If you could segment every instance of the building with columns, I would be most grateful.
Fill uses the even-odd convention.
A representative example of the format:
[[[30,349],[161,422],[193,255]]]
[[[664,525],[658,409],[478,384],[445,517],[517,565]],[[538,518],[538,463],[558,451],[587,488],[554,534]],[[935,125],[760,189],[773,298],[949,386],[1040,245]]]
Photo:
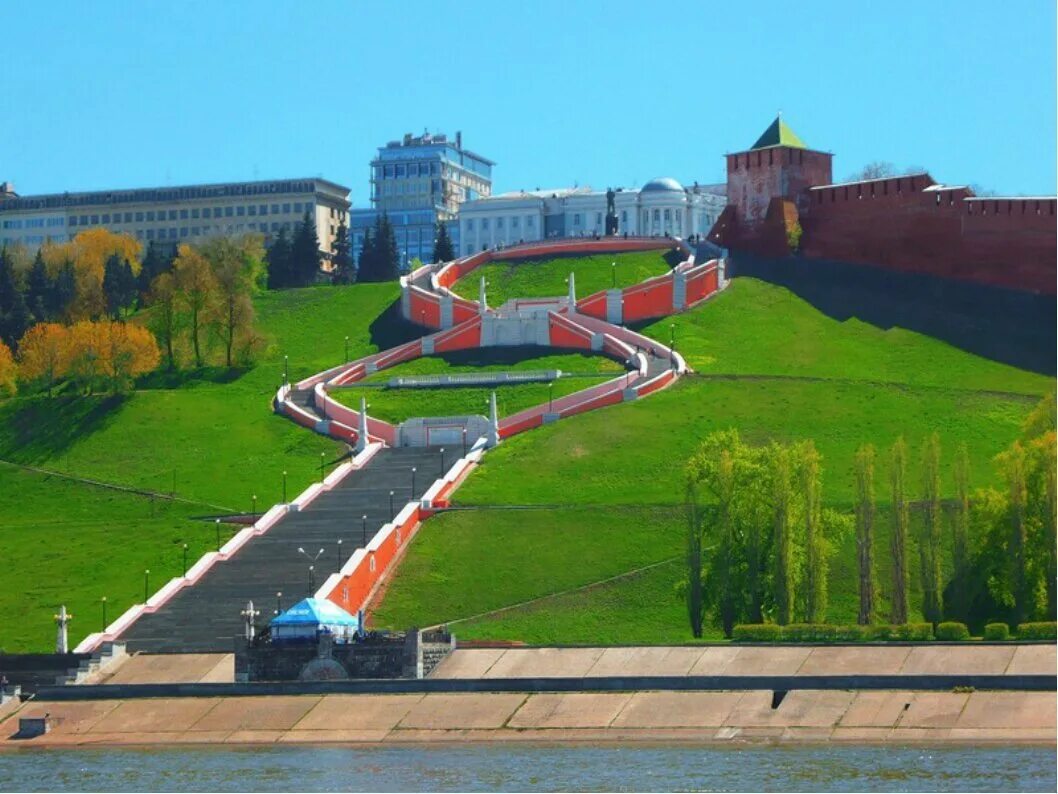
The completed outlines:
[[[459,209],[459,254],[464,256],[485,249],[550,238],[604,235],[607,206],[607,192],[584,187],[547,190],[517,191],[466,202]],[[652,179],[639,189],[616,189],[614,200],[619,235],[688,237],[707,234],[727,204],[723,186],[701,186],[696,183],[688,189],[670,177]]]

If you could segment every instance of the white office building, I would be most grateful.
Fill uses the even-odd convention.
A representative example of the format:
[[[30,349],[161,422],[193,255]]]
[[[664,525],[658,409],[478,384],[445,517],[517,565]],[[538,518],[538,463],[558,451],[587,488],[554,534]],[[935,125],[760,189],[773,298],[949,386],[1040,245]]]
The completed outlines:
[[[607,192],[584,187],[549,190],[519,191],[501,194],[464,203],[459,209],[460,253],[466,255],[485,249],[550,238],[604,235],[607,209]],[[687,189],[673,178],[656,178],[637,189],[616,189],[614,200],[619,235],[688,237],[707,234],[726,204],[723,186],[693,186]]]

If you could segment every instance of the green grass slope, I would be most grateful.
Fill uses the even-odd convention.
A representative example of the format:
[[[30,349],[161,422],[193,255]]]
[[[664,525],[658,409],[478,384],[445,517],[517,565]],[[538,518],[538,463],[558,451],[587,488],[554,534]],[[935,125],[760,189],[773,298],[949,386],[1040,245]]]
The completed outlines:
[[[246,372],[152,377],[146,387],[124,397],[24,397],[0,402],[0,460],[167,494],[173,491],[188,503],[167,503],[132,494],[119,497],[95,487],[0,466],[0,544],[9,563],[0,582],[0,646],[11,652],[49,649],[54,606],[63,601],[76,613],[107,594],[111,619],[142,598],[142,569],[152,569],[152,590],[180,571],[171,549],[192,544],[192,562],[214,543],[212,527],[189,517],[223,510],[250,512],[254,494],[260,512],[282,499],[282,472],[287,470],[289,499],[319,476],[320,452],[333,461],[344,447],[271,414],[270,400],[281,379],[286,355],[293,380],[341,362],[347,334],[351,358],[374,352],[370,326],[399,295],[396,284],[372,284],[341,288],[323,287],[265,293],[256,299],[259,327],[269,344],[256,365]],[[71,642],[99,628],[95,613],[72,624]]]
[[[669,271],[680,259],[669,251],[650,251],[570,257],[554,257],[539,259],[500,260],[479,267],[457,282],[452,288],[455,293],[471,300],[478,300],[480,277],[486,277],[488,302],[492,306],[499,306],[512,298],[562,297],[568,293],[568,276],[573,271],[578,298],[613,287],[616,273],[616,287],[628,287]]]
[[[691,312],[650,326],[645,332],[667,341],[670,321],[676,323],[677,345],[698,373],[649,398],[596,411],[512,438],[487,455],[483,464],[456,494],[456,503],[471,509],[444,515],[443,531],[426,531],[414,543],[376,613],[377,624],[398,627],[456,621],[454,631],[464,637],[574,643],[673,642],[690,640],[683,608],[672,588],[682,574],[681,467],[698,442],[712,431],[735,427],[754,443],[812,438],[823,455],[824,498],[831,507],[848,508],[853,497],[852,455],[859,444],[870,441],[883,451],[902,433],[913,451],[908,480],[913,489],[919,480],[918,451],[925,436],[936,430],[949,454],[960,442],[969,446],[973,486],[993,481],[992,458],[1016,436],[1021,423],[1041,395],[1054,388],[1054,380],[981,359],[929,338],[899,329],[884,331],[856,321],[832,321],[780,287],[740,278],[722,295]],[[856,614],[855,538],[837,537],[831,566],[829,614],[832,620],[853,621]],[[884,464],[879,462],[878,573],[885,610],[889,576]],[[567,560],[561,571],[539,570],[532,561],[544,546],[548,556]],[[445,543],[458,538],[459,554],[444,555]],[[602,539],[598,548],[584,546],[584,536]],[[497,506],[526,505],[536,509],[500,511]],[[943,488],[950,494],[952,485],[945,465]]]

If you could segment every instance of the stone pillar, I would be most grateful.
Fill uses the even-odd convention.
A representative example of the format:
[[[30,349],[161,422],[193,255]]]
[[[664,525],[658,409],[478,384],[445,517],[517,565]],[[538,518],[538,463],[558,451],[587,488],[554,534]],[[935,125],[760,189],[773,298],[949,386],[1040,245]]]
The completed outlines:
[[[486,294],[486,281],[484,276],[480,277],[479,296],[479,314],[483,315],[486,314],[488,308]]]
[[[56,654],[66,654],[69,652],[68,645],[68,624],[73,616],[67,612],[65,605],[61,605],[59,613],[55,617],[55,621],[57,630],[56,639]]]
[[[492,391],[490,397],[490,413],[487,446],[491,448],[495,446],[499,443],[499,428],[497,407],[496,398],[496,392]]]
[[[361,402],[358,423],[358,437],[354,450],[357,454],[363,452],[369,442],[366,417],[366,398],[361,397]]]
[[[406,678],[423,679],[423,653],[421,637],[421,632],[417,629],[410,629],[407,633],[402,654],[401,677]]]
[[[572,271],[569,276],[568,282],[569,286],[568,299],[569,310],[573,314],[576,310],[575,275]]]

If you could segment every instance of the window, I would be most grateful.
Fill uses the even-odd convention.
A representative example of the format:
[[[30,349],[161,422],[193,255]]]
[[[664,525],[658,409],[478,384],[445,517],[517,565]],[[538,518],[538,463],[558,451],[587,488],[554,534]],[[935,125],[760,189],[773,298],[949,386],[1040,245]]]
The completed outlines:
[[[149,222],[153,222],[155,219],[155,215],[154,211],[147,211],[146,214],[146,220]]]
[[[466,223],[466,228],[468,232],[472,232],[474,229],[474,220],[472,219],[468,219]]]
[[[179,236],[182,238],[186,238],[188,235],[189,230],[188,227],[181,227],[180,229]]]
[[[231,205],[224,208],[224,213],[225,217],[233,217],[234,213],[234,209]]]
[[[621,215],[621,222],[622,226],[628,225],[627,224],[627,210],[622,210]]]
[[[515,229],[519,228],[519,217],[515,216],[511,218],[511,229]]]
[[[279,214],[280,210],[280,205],[278,204],[272,204],[271,207],[271,213],[274,214]]]
[[[91,224],[94,225],[98,225],[99,221],[99,216],[97,215],[92,215],[91,218]]]
[[[109,224],[110,222],[110,215],[108,214],[103,214],[102,217],[102,223],[105,224]]]
[[[282,206],[282,212],[285,214],[289,214],[291,211],[291,205],[288,203],[284,203]]]
[[[503,229],[504,227],[504,218],[500,217],[496,219],[496,228],[499,229]]]
[[[573,216],[573,225],[578,227],[581,223],[581,217],[579,213],[575,213]]]
[[[602,215],[601,211],[596,213],[596,218],[595,223],[598,225],[602,223]]]
[[[149,228],[146,232],[146,238],[149,240],[154,240],[154,230]]]
[[[181,209],[180,212],[180,216],[179,214],[180,219],[184,220],[189,218],[189,213],[187,209]]]
[[[665,209],[663,212],[663,217],[666,222],[670,221],[671,217],[669,209]]]
[[[237,217],[244,217],[245,213],[245,206],[241,205],[235,208]]]
[[[298,203],[294,203],[294,212],[301,214],[302,212],[302,205],[299,201]]]
[[[657,209],[655,209],[653,215],[653,219],[655,223],[659,223],[660,221],[660,211]]]
[[[168,229],[168,235],[169,239],[176,239],[177,235],[177,227],[173,227]]]
[[[169,210],[168,213],[168,219],[171,220],[176,220],[177,218],[177,211],[175,210]]]
[[[535,218],[532,216],[527,216],[526,221],[526,228],[533,228],[535,224]]]
[[[200,209],[198,208],[193,208],[191,211],[191,217],[192,219],[196,219],[200,218]]]
[[[396,177],[406,177],[406,167],[402,164],[398,164],[396,167]]]
[[[259,213],[262,217],[268,214],[268,205],[260,205],[259,209]]]
[[[248,215],[252,216],[256,216],[257,212],[257,205],[250,205],[247,209]]]
[[[196,237],[200,235],[200,227],[195,226],[191,228],[191,234]]]
[[[124,222],[126,223],[130,223],[132,222],[133,214],[130,212],[125,212],[124,215]]]
[[[70,227],[77,226],[77,219],[75,216],[71,216],[69,220]],[[8,221],[4,221],[4,228],[8,228]]]
[[[489,218],[481,218],[481,227],[482,231],[489,230]]]
[[[145,212],[139,211],[135,213],[135,218],[136,222],[143,222],[144,220],[144,213]]]

